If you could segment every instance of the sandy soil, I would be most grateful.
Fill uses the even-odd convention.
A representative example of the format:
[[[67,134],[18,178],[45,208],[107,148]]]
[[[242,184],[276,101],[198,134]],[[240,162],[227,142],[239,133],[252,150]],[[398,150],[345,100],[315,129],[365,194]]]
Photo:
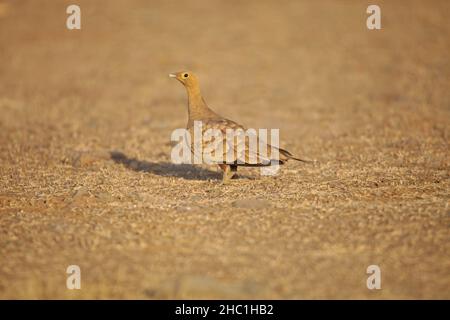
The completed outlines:
[[[78,1],[82,11],[82,30],[70,31],[65,28],[66,8],[72,1],[21,1],[0,1],[0,298],[450,298],[449,168],[450,114],[450,36],[449,1],[377,1],[382,9],[382,31],[369,31],[366,27],[366,1]],[[243,177],[224,187],[215,168],[171,164],[171,131],[186,126],[186,93],[180,84],[166,76],[169,72],[191,69],[199,75],[205,98],[213,109],[251,128],[281,128],[281,145],[297,155],[318,160],[317,164],[288,163],[277,177],[260,177],[257,169],[243,169]],[[366,288],[366,267],[372,264],[381,266],[383,289],[371,291]],[[82,290],[66,290],[67,265],[81,266]]]

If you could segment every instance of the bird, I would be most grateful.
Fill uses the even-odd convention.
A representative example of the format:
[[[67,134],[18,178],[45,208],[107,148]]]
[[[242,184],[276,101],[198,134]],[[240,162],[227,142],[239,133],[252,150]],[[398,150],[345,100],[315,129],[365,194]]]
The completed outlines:
[[[198,79],[196,75],[190,71],[183,71],[169,74],[169,78],[174,78],[183,84],[186,90],[188,98],[188,116],[187,129],[191,136],[195,133],[195,125],[201,123],[201,132],[204,133],[209,130],[215,130],[223,134],[215,139],[203,139],[201,142],[202,146],[202,150],[209,149],[214,149],[215,153],[210,159],[214,163],[218,165],[222,171],[222,181],[225,185],[232,179],[237,177],[237,168],[240,166],[261,167],[270,166],[277,164],[283,164],[290,160],[308,163],[312,161],[295,157],[288,151],[268,144],[264,141],[262,143],[271,154],[265,155],[257,150],[250,150],[249,145],[249,139],[242,140],[241,132],[246,132],[246,128],[236,122],[223,117],[208,107],[201,93]],[[195,148],[194,143],[191,138],[190,148],[195,157],[197,151]],[[234,136],[227,136],[227,130],[239,131],[240,133]],[[278,154],[278,159],[271,159],[272,153]],[[240,142],[242,148],[238,151]],[[261,143],[257,136],[258,144]],[[211,148],[211,143],[216,145]]]

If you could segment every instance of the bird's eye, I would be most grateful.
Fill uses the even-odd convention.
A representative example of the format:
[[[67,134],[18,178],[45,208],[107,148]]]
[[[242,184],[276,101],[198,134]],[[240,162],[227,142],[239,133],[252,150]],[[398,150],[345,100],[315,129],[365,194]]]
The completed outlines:
[[[189,75],[186,73],[184,75],[183,73],[183,78],[188,78]]]

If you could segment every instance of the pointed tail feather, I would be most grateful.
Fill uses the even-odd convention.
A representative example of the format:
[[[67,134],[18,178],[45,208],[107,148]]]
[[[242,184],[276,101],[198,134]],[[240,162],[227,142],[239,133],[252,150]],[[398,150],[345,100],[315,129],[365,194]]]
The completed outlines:
[[[286,159],[282,159],[282,161],[286,161],[290,159],[291,159],[302,162],[307,163],[311,163],[314,161],[302,159],[294,157],[291,153],[286,150],[280,148],[278,149],[280,154],[286,157]]]

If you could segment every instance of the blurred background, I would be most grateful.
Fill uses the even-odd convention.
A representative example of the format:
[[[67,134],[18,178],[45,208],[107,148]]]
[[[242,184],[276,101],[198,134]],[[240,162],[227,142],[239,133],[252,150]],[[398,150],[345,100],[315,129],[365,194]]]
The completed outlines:
[[[449,1],[376,1],[381,9],[382,30],[367,30],[367,1],[143,1],[61,1],[0,0],[0,298],[450,298],[449,220],[450,28],[448,23]],[[224,116],[252,128],[280,128],[281,146],[300,156],[318,160],[318,165],[288,164],[277,177],[258,177],[259,170],[243,170],[244,177],[222,187],[214,168],[171,165],[170,133],[185,126],[187,117],[185,89],[167,76],[172,71],[191,70],[198,75],[207,104]],[[373,263],[382,267],[382,290],[368,291],[366,268]],[[67,290],[65,269],[72,264],[81,266],[82,290]],[[67,7],[73,3],[81,7],[81,30],[66,29]]]

